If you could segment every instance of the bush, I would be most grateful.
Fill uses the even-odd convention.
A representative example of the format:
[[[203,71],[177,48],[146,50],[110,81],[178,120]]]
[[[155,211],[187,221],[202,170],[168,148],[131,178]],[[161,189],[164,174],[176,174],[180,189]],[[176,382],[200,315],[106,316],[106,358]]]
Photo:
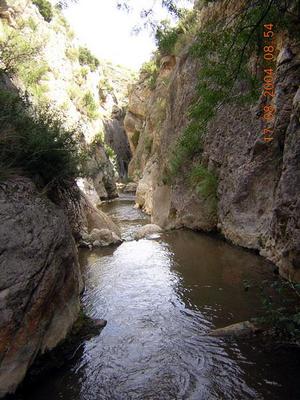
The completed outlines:
[[[81,103],[81,107],[83,107],[83,111],[86,112],[87,116],[92,120],[97,118],[98,116],[98,106],[94,98],[93,94],[89,91],[83,95],[83,96],[80,103]]]
[[[93,145],[100,145],[102,144],[103,146],[105,139],[104,140],[105,136],[105,135],[103,131],[99,131],[94,137],[94,138],[92,142]]]
[[[38,84],[45,76],[49,71],[49,67],[47,63],[43,61],[39,63],[37,61],[33,61],[33,62],[28,63],[25,65],[21,65],[18,71],[18,74],[20,78],[24,84],[27,90],[28,89],[29,89],[36,84]]]
[[[146,77],[147,83],[148,85],[151,90],[154,90],[159,71],[159,68],[157,64],[154,60],[151,60],[151,61],[144,63],[141,68],[141,73],[145,74],[148,76]]]
[[[43,47],[43,42],[39,40],[31,33],[30,34],[5,27],[4,30],[4,34],[0,41],[0,58],[1,62],[0,67],[0,71],[4,72],[11,75],[18,72],[19,68],[26,65],[33,59],[38,55]]]
[[[78,49],[73,47],[70,47],[66,49],[65,54],[68,59],[73,62],[78,61],[79,57],[79,51]]]
[[[178,28],[179,27],[170,27],[168,23],[166,21],[162,21],[160,25],[158,27],[155,34],[155,38],[156,44],[160,53],[162,56],[167,55],[169,55],[173,53],[180,32]]]
[[[84,47],[80,47],[79,50],[79,61],[81,65],[87,65],[90,67],[91,71],[95,71],[100,64],[98,59],[91,53],[89,49]]]
[[[33,4],[35,4],[38,8],[40,13],[47,22],[51,22],[52,19],[54,15],[53,10],[52,4],[47,0],[32,0]]]
[[[1,90],[0,93],[0,117],[2,125],[1,127],[0,150],[0,179],[5,180],[9,174],[16,172],[30,177],[42,187],[57,185],[69,179],[73,179],[81,174],[85,158],[84,149],[80,147],[80,133],[75,129],[66,129],[64,126],[64,120],[58,112],[50,111],[42,108],[36,109],[29,105],[27,99],[15,94]]]

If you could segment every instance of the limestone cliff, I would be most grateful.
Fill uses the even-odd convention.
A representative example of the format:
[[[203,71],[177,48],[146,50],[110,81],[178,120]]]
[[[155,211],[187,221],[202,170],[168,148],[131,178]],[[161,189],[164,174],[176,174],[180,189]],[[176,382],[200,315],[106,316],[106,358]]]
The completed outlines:
[[[201,151],[186,159],[181,167],[180,173],[170,179],[167,174],[172,156],[179,148],[174,145],[183,138],[191,117],[191,107],[198,98],[199,75],[204,67],[201,57],[194,57],[190,49],[195,41],[195,35],[190,35],[178,51],[171,51],[169,56],[160,57],[160,67],[150,96],[145,92],[143,77],[133,89],[132,99],[137,97],[144,100],[137,109],[134,101],[130,102],[125,124],[130,141],[134,130],[139,130],[139,138],[134,150],[130,171],[133,177],[139,177],[136,201],[139,206],[152,215],[152,222],[166,228],[185,227],[207,231],[217,230],[233,243],[259,252],[277,265],[283,276],[299,281],[300,277],[300,205],[299,201],[300,179],[299,115],[300,49],[296,39],[290,33],[277,32],[275,76],[275,90],[274,105],[276,112],[272,142],[265,142],[262,138],[262,109],[264,101],[262,96],[258,101],[242,105],[227,98],[217,105],[216,111],[206,126],[201,145]],[[218,1],[198,10],[197,31],[201,33],[205,21],[212,16],[217,20],[218,16],[230,15],[242,4]],[[216,207],[208,196],[204,196],[192,182],[191,172],[199,164],[206,175],[208,184],[216,185]],[[242,96],[246,89],[245,83],[241,79],[234,87],[232,98]],[[246,67],[251,70],[254,64],[252,58]],[[181,141],[185,146],[191,144]],[[261,87],[263,82],[260,74]],[[200,142],[200,137],[194,146]]]
[[[114,155],[105,139],[106,127],[114,117],[113,109],[122,109],[126,104],[127,85],[134,79],[134,73],[120,66],[114,66],[108,62],[99,60],[86,48],[78,41],[60,10],[53,5],[46,16],[40,1],[33,2],[25,0],[10,0],[0,5],[3,15],[0,19],[0,36],[4,49],[9,47],[15,52],[16,56],[9,61],[15,65],[14,83],[30,96],[32,101],[37,104],[43,104],[64,114],[67,125],[79,125],[83,131],[86,144],[96,143],[91,154],[91,175],[85,186],[92,186],[94,191],[98,194],[98,202],[102,199],[113,198],[117,196],[116,183],[117,165],[114,165]],[[17,55],[22,52],[31,52],[32,56],[29,61]],[[5,16],[7,12],[10,16],[9,21]],[[126,138],[125,146],[128,145]]]

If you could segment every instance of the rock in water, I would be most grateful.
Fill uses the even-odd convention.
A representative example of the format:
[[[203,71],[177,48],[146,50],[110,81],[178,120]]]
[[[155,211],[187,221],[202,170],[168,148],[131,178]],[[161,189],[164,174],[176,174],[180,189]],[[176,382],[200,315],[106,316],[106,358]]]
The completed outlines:
[[[233,336],[238,337],[256,333],[261,329],[252,323],[252,322],[248,321],[244,321],[242,322],[241,322],[230,325],[223,328],[216,329],[210,332],[211,337],[212,336]]]
[[[81,286],[81,278],[77,256],[77,251],[68,221],[63,212],[47,199],[38,193],[32,182],[24,178],[20,178],[1,184],[0,193],[0,357],[0,398],[9,392],[14,392],[17,386],[23,379],[28,368],[33,362],[37,355],[55,347],[61,340],[65,338],[70,328],[77,317],[79,309],[79,297]]]
[[[107,325],[107,321],[103,319],[96,319],[95,321],[94,319],[95,326],[101,328],[105,327]]]
[[[162,231],[162,230],[158,225],[152,224],[148,224],[137,230],[139,231],[135,234],[135,238],[136,240],[151,236],[151,235],[159,233],[163,232]]]
[[[137,184],[135,182],[131,182],[127,184],[123,190],[124,193],[135,193],[137,189]]]

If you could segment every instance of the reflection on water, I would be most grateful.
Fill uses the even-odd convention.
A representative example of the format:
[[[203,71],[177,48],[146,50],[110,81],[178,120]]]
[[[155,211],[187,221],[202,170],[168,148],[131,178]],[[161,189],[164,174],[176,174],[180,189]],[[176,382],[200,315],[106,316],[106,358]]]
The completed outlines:
[[[233,399],[237,400],[256,399],[292,399],[291,395],[284,397],[287,393],[281,371],[271,372],[269,356],[250,346],[241,349],[239,344],[206,335],[211,329],[255,316],[260,303],[254,292],[243,291],[243,279],[261,280],[262,276],[270,276],[270,266],[257,256],[231,246],[219,240],[189,231],[169,232],[156,240],[125,241],[120,247],[82,253],[82,262],[85,266],[86,289],[83,298],[84,309],[91,317],[108,319],[108,324],[100,335],[86,342],[81,357],[73,365],[32,390],[30,400],[42,399],[85,400],[140,400],[144,399],[163,400],[176,399],[202,400]],[[121,220],[123,235],[128,239],[138,225],[145,223],[139,211],[132,208],[132,202],[121,200],[106,205],[106,210]]]

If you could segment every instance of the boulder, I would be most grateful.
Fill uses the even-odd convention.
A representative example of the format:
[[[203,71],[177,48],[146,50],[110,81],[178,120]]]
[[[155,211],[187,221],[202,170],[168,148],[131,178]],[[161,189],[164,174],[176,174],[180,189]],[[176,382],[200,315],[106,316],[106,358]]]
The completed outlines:
[[[1,184],[0,191],[0,356],[0,398],[7,393],[14,392],[19,383],[23,380],[27,370],[38,355],[55,347],[59,342],[65,338],[77,317],[80,308],[79,299],[82,284],[77,255],[77,250],[68,221],[64,213],[48,199],[43,195],[39,194],[31,181],[24,178],[16,178]]]
[[[136,234],[135,235],[135,239],[137,240],[148,237],[151,237],[151,235],[157,234],[162,232],[162,230],[158,225],[152,224],[147,224],[140,228]]]
[[[135,193],[137,189],[137,184],[135,182],[131,182],[127,184],[123,190],[124,193]]]
[[[115,224],[111,218],[102,211],[95,207],[88,198],[86,198],[82,193],[81,204],[82,224],[87,232],[91,232],[94,229],[107,229],[113,232],[118,236],[121,235],[119,227]]]
[[[91,245],[94,247],[101,247],[108,246],[114,244],[120,243],[121,241],[120,237],[114,232],[108,229],[94,229],[89,233],[91,234],[83,234],[83,239],[86,244]]]

